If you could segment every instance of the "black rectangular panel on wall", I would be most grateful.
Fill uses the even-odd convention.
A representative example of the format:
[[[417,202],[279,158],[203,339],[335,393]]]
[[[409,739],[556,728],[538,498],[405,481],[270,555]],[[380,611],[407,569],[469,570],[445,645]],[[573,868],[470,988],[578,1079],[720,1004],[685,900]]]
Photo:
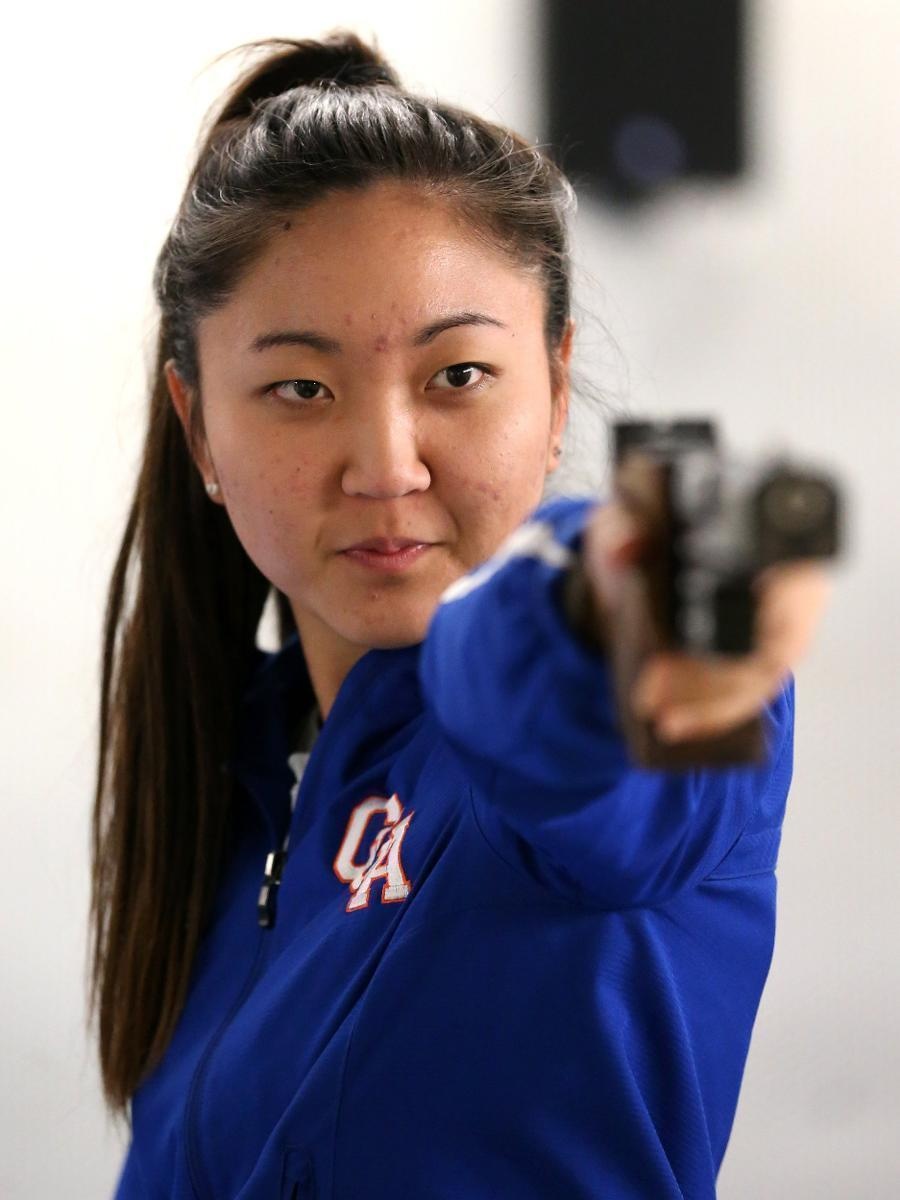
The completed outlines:
[[[622,202],[644,198],[682,177],[736,177],[745,167],[744,0],[543,0],[544,48],[546,59],[547,138],[564,170]]]

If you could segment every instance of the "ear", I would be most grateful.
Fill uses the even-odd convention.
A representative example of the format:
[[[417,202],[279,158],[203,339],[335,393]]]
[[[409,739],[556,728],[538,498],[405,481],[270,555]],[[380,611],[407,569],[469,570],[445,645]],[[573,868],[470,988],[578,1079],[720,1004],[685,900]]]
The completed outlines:
[[[557,351],[555,372],[556,388],[553,398],[552,415],[547,463],[547,472],[551,472],[559,466],[560,455],[555,452],[556,447],[561,446],[563,436],[568,416],[570,393],[570,381],[569,374],[575,327],[574,318],[569,318]]]
[[[205,436],[196,441],[192,427],[192,414],[193,406],[197,401],[194,391],[185,383],[175,368],[173,358],[165,362],[163,369],[171,401],[181,424],[189,452],[205,484],[213,481],[217,482],[215,470],[211,461]],[[221,503],[220,495],[211,498]]]

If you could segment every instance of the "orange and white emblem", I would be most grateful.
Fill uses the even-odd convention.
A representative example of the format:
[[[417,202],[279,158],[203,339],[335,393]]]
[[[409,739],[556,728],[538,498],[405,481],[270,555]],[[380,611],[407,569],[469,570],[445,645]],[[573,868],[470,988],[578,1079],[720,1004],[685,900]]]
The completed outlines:
[[[395,792],[390,798],[370,797],[355,806],[349,817],[344,837],[333,864],[333,869],[338,879],[349,884],[352,895],[346,906],[347,912],[368,906],[370,889],[377,880],[382,879],[381,898],[382,904],[403,901],[411,891],[411,884],[404,872],[400,856],[402,842],[414,811],[408,812],[405,816],[398,796]],[[366,863],[359,864],[355,860],[370,820],[379,815],[383,815],[384,825],[374,837]]]

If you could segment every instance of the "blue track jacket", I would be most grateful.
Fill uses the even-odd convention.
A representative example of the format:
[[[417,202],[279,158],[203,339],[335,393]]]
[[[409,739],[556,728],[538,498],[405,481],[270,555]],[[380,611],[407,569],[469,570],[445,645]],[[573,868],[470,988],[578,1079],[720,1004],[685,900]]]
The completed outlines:
[[[794,678],[763,713],[769,754],[765,765],[677,771],[642,770],[631,762],[617,721],[608,662],[577,639],[564,617],[560,585],[596,499],[559,497],[541,504],[491,559],[446,590],[422,644],[368,652],[352,667],[314,744],[297,788],[284,704],[299,680],[303,657],[296,636],[275,654],[263,654],[243,703],[242,733],[232,766],[241,786],[240,824],[182,1015],[165,1058],[133,1097],[131,1142],[115,1197],[130,1200],[710,1200],[730,1132],[750,1037],[774,944],[777,849],[792,769]],[[272,928],[258,925],[257,904],[267,853],[290,840]]]

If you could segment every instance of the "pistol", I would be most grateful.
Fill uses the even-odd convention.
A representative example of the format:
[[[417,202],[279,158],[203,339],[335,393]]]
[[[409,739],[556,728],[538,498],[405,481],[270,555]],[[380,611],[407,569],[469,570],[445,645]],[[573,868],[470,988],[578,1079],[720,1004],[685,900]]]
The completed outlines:
[[[712,420],[618,421],[610,427],[614,499],[638,519],[648,538],[639,562],[625,571],[621,598],[615,612],[605,614],[606,639],[599,636],[596,613],[583,572],[572,572],[566,583],[566,606],[582,636],[610,658],[619,720],[633,761],[642,767],[670,769],[762,763],[768,754],[761,714],[723,734],[669,743],[656,738],[652,721],[637,717],[632,708],[630,692],[648,656],[670,650],[700,656],[739,656],[751,653],[755,645],[757,602],[753,580],[769,565],[794,560],[836,558],[841,551],[840,492],[835,480],[821,470],[800,465],[779,454],[754,461],[725,460],[719,448],[716,428]]]

